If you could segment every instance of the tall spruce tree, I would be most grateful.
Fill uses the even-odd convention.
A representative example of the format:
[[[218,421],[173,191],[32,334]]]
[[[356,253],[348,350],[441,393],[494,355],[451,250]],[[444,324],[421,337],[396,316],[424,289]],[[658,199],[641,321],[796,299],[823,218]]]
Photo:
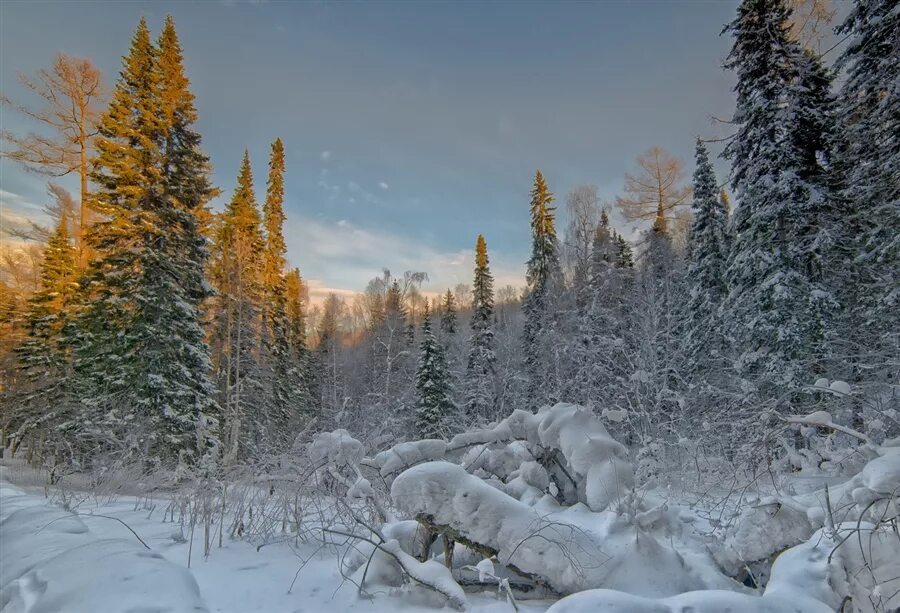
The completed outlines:
[[[263,221],[265,229],[265,245],[262,260],[261,343],[261,360],[265,369],[263,410],[265,414],[265,433],[264,440],[267,446],[281,448],[291,442],[289,427],[293,413],[301,410],[299,404],[303,401],[301,381],[296,379],[288,334],[286,283],[284,272],[286,265],[286,246],[283,234],[284,214],[283,210],[285,161],[283,144],[280,138],[275,140],[271,147],[266,199],[263,208]]]
[[[493,278],[490,271],[486,241],[480,233],[476,241],[472,307],[470,347],[465,377],[465,409],[468,419],[486,422],[496,418],[496,397],[495,344],[493,327],[494,309]]]
[[[199,446],[208,446],[209,420],[215,418],[216,407],[208,380],[208,352],[200,322],[200,302],[207,296],[202,273],[206,254],[197,216],[212,192],[208,179],[208,161],[199,149],[199,136],[191,127],[196,117],[173,24],[169,18],[157,49],[152,43],[145,20],[140,22],[107,111],[101,119],[92,176],[97,187],[89,203],[103,219],[92,227],[87,240],[98,254],[86,272],[80,299],[83,308],[72,330],[75,348],[76,391],[86,407],[82,428],[102,444],[120,444],[166,462],[193,454]]]
[[[196,419],[198,429],[195,434],[199,450],[214,452],[218,444],[218,429],[221,410],[216,400],[215,387],[211,378],[211,356],[202,322],[203,305],[213,293],[205,277],[210,255],[204,228],[210,216],[207,203],[220,191],[212,185],[210,176],[212,171],[209,159],[201,147],[201,135],[193,128],[198,118],[188,78],[185,73],[182,49],[176,32],[173,18],[168,15],[158,41],[162,107],[165,116],[162,177],[165,201],[160,212],[168,239],[161,245],[168,252],[162,266],[175,272],[158,296],[162,299],[158,305],[164,312],[167,300],[174,300],[179,306],[168,313],[169,353],[178,357],[168,365],[168,382],[180,389],[181,401]],[[164,351],[159,360],[166,360]]]
[[[723,154],[732,161],[732,184],[740,203],[733,220],[734,241],[726,271],[729,292],[724,306],[741,376],[770,386],[806,383],[812,373],[811,357],[821,337],[825,312],[834,307],[832,294],[822,282],[821,271],[830,227],[826,222],[829,202],[818,164],[821,135],[825,123],[822,75],[813,58],[789,38],[789,10],[783,0],[743,0],[736,19],[728,27],[735,41],[725,66],[737,72],[737,107],[733,118],[739,129]]]
[[[852,354],[897,355],[900,338],[897,313],[900,303],[900,176],[900,94],[900,46],[897,33],[900,29],[900,13],[895,0],[857,0],[838,31],[850,38],[837,62],[845,77],[839,91],[837,113],[839,129],[835,130],[835,158],[833,167],[840,189],[848,229],[845,242],[847,267],[851,273],[842,283],[849,316],[845,328],[846,337],[856,342],[847,352]],[[890,361],[876,358],[881,364]]]
[[[449,374],[443,347],[436,339],[432,331],[430,314],[426,311],[422,325],[422,338],[418,365],[415,382],[417,394],[417,401],[415,413],[415,427],[417,438],[440,438],[447,435],[447,421],[455,409],[451,397]]]
[[[690,293],[687,306],[686,349],[687,355],[693,360],[712,349],[710,335],[715,328],[715,318],[726,290],[724,274],[725,260],[728,252],[727,237],[727,216],[718,188],[714,171],[704,144],[699,138],[696,144],[696,167],[693,177],[693,218],[690,236],[690,256],[687,278]]]
[[[245,150],[235,190],[230,201],[219,219],[214,248],[213,278],[218,290],[218,301],[214,334],[215,334],[217,377],[221,389],[225,426],[223,434],[227,447],[227,459],[232,462],[240,456],[257,452],[260,435],[265,423],[265,413],[259,410],[258,402],[262,396],[263,386],[260,370],[260,306],[262,299],[262,268],[265,241],[261,231],[261,220],[254,190],[249,154]]]
[[[554,307],[561,284],[561,271],[558,256],[557,236],[555,226],[555,208],[550,206],[553,199],[541,172],[536,171],[530,203],[532,240],[532,253],[527,265],[526,278],[529,287],[522,307],[525,317],[522,342],[525,374],[527,381],[526,402],[533,407],[537,407],[549,400],[556,393],[551,377],[556,368],[553,358],[555,354],[551,336],[554,325]]]

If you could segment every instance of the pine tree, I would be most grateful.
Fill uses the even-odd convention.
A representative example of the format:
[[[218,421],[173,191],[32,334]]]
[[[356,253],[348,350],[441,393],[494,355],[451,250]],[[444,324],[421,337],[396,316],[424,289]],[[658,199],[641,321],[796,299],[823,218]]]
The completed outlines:
[[[688,321],[686,327],[687,354],[694,360],[701,353],[707,353],[712,349],[710,335],[716,327],[714,317],[717,313],[726,289],[724,275],[725,259],[727,255],[727,214],[718,189],[714,171],[704,144],[699,138],[696,144],[696,167],[693,178],[693,219],[690,237],[690,259],[687,278],[690,289],[687,311]]]
[[[422,325],[422,341],[420,347],[419,363],[416,374],[417,405],[415,415],[415,429],[418,438],[439,438],[446,435],[448,419],[455,409],[451,399],[448,371],[443,347],[437,341],[432,331],[430,315],[426,312]]]
[[[490,272],[486,241],[480,233],[476,242],[471,325],[470,349],[466,371],[465,411],[469,420],[487,422],[496,418],[496,377],[495,366],[496,358],[493,326],[494,310],[493,278]]]
[[[221,387],[225,424],[223,436],[226,442],[228,460],[233,461],[240,454],[254,453],[257,449],[265,418],[257,403],[262,398],[262,385],[259,360],[260,331],[260,306],[262,299],[262,267],[265,242],[261,230],[261,220],[254,190],[249,154],[245,150],[234,193],[218,223],[214,248],[213,276],[218,292],[218,303],[215,326],[217,378]]]
[[[73,341],[76,391],[86,408],[79,427],[84,433],[100,439],[100,445],[124,445],[166,463],[196,452],[199,433],[208,431],[207,422],[216,412],[207,378],[208,354],[199,320],[199,303],[207,296],[202,274],[205,261],[205,244],[199,232],[199,211],[211,195],[206,158],[199,149],[199,136],[190,128],[196,117],[172,21],[168,20],[158,49],[152,44],[145,21],[140,22],[107,111],[100,123],[92,178],[97,187],[89,204],[103,219],[92,226],[88,241],[98,255],[87,270],[80,294],[80,313],[67,336]],[[204,449],[209,443],[205,434],[199,443]]]
[[[531,194],[531,206],[532,253],[527,265],[526,279],[528,284],[528,291],[523,306],[525,321],[523,331],[523,359],[528,386],[527,391],[527,402],[532,406],[539,406],[549,400],[555,392],[551,377],[555,367],[553,360],[555,351],[550,338],[554,324],[554,303],[561,286],[561,273],[558,256],[554,208],[550,206],[553,198],[540,171],[537,170]]]
[[[733,186],[740,203],[733,220],[734,239],[726,271],[729,292],[723,308],[728,315],[726,327],[732,335],[742,376],[776,385],[805,383],[811,374],[809,359],[820,340],[826,312],[834,307],[833,295],[821,281],[822,262],[826,259],[831,225],[827,221],[829,202],[818,160],[826,118],[824,105],[825,83],[818,62],[789,38],[789,10],[783,0],[744,0],[734,21],[728,27],[736,39],[726,65],[737,73],[737,107],[733,121],[740,127],[723,154],[732,161]]]
[[[35,434],[57,438],[58,433],[54,431],[69,415],[70,403],[66,393],[65,381],[68,368],[67,349],[59,344],[59,337],[68,315],[67,310],[77,289],[77,263],[75,250],[68,240],[67,211],[63,211],[56,230],[47,243],[40,269],[42,286],[29,300],[25,316],[26,338],[16,350],[22,375],[27,381],[27,388],[21,392],[12,420],[15,439],[33,439]]]
[[[303,283],[299,270],[295,267],[286,274],[286,308],[288,351],[290,367],[288,378],[290,388],[297,401],[297,408],[291,414],[293,418],[303,420],[312,416],[317,408],[312,387],[313,376],[311,358],[307,343],[305,304],[303,293]]]
[[[448,289],[444,295],[441,307],[441,317],[440,324],[441,332],[448,338],[452,337],[456,332],[457,324],[457,311],[454,297],[452,292]]]

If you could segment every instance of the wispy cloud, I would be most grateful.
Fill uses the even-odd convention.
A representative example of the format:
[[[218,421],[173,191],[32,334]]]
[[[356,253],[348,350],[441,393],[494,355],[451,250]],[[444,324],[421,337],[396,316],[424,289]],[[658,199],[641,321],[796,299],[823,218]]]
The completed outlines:
[[[325,150],[320,153],[320,159],[323,161],[327,161],[331,158],[332,154],[332,152],[327,150]]]
[[[378,185],[382,190],[386,190],[390,188],[389,187],[387,183],[383,181],[380,181]]]
[[[408,270],[426,272],[430,279],[422,288],[429,292],[439,292],[460,283],[471,284],[474,267],[473,248],[446,251],[420,239],[357,225],[345,219],[331,222],[312,218],[295,217],[288,220],[286,230],[289,255],[292,264],[299,267],[303,276],[316,282],[310,284],[311,301],[315,303],[332,291],[347,297],[363,290],[370,279],[380,275],[382,268],[388,268],[397,276]],[[521,286],[524,282],[524,264],[493,250],[490,254],[492,270],[497,288],[507,285]]]

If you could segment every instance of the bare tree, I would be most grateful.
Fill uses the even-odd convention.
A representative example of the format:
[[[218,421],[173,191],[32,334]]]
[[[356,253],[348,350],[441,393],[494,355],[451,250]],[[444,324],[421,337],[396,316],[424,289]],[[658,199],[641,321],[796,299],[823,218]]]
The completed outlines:
[[[830,24],[836,13],[831,4],[830,0],[790,0],[789,4],[793,11],[791,19],[791,36],[805,47],[818,50],[824,37],[830,28]]]
[[[36,132],[19,135],[7,130],[2,130],[2,137],[9,145],[2,152],[3,156],[21,163],[29,170],[53,176],[63,176],[75,172],[79,173],[81,202],[78,227],[75,235],[79,253],[79,263],[83,266],[88,258],[83,239],[84,231],[89,223],[89,211],[86,205],[88,190],[88,159],[93,140],[97,134],[97,126],[103,95],[103,89],[100,71],[89,60],[58,54],[51,68],[39,70],[33,78],[20,74],[19,79],[24,86],[43,100],[44,105],[41,109],[13,103],[6,95],[0,95],[0,101],[48,128],[52,135]]]
[[[579,186],[567,195],[566,206],[568,221],[564,244],[564,255],[569,273],[576,288],[584,287],[591,261],[592,246],[595,232],[600,221],[601,209],[595,186]]]
[[[77,207],[70,192],[58,184],[50,182],[47,187],[47,192],[52,201],[42,207],[44,214],[49,218],[51,223],[47,226],[37,223],[31,219],[27,219],[20,223],[5,223],[2,232],[14,238],[32,242],[45,243],[49,240],[54,227],[58,226],[60,219],[65,215],[67,222],[67,230],[70,235],[76,234],[78,230]]]
[[[453,291],[457,306],[460,310],[464,310],[470,308],[472,303],[472,289],[468,284],[460,283],[455,286]]]
[[[676,216],[677,209],[689,205],[692,192],[691,187],[685,184],[685,173],[679,160],[660,148],[655,146],[637,159],[639,171],[636,175],[626,174],[624,188],[625,195],[616,198],[616,205],[628,221],[653,220],[659,230],[668,231],[668,218]]]

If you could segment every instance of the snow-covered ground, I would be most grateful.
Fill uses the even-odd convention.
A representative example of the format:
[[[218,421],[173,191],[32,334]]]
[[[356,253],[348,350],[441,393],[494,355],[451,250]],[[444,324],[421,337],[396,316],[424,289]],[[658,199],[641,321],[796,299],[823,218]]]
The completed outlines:
[[[312,544],[274,543],[259,550],[247,541],[225,539],[222,549],[215,548],[206,560],[202,553],[202,536],[195,533],[193,551],[189,542],[179,542],[179,525],[162,521],[164,503],[151,510],[135,507],[137,498],[122,497],[108,503],[89,499],[78,506],[76,518],[45,499],[40,487],[21,488],[3,482],[0,494],[0,610],[4,613],[33,613],[57,611],[68,613],[110,613],[121,611],[192,613],[203,611],[227,613],[301,613],[357,611],[416,613],[435,610],[440,601],[420,592],[396,592],[392,598],[378,593],[373,600],[359,599],[356,586],[342,580],[335,552]],[[489,594],[469,595],[471,610],[486,613],[510,612],[511,606]],[[546,610],[553,602],[519,603],[523,613],[538,613]],[[44,561],[34,573],[21,572],[39,558]],[[129,528],[152,548],[147,552]],[[101,544],[92,548],[85,545],[94,541]],[[164,560],[150,556],[158,553]]]
[[[185,482],[166,496],[128,496],[137,483],[118,483],[116,496],[101,496],[77,475],[48,500],[35,480],[42,475],[17,464],[0,471],[0,612],[108,611],[237,612],[352,611],[430,611],[444,607],[474,611],[657,613],[692,612],[824,613],[835,610],[879,613],[900,608],[900,443],[858,446],[856,468],[828,485],[806,473],[736,504],[728,526],[715,528],[709,512],[653,479],[640,484],[626,448],[611,437],[596,415],[580,406],[561,403],[534,413],[519,410],[488,428],[463,433],[449,441],[411,441],[366,458],[364,446],[343,430],[320,433],[295,458],[304,461],[278,479],[253,476],[236,495],[235,485],[208,487]],[[191,531],[189,516],[213,518]],[[746,574],[761,587],[755,590],[739,582]]]

